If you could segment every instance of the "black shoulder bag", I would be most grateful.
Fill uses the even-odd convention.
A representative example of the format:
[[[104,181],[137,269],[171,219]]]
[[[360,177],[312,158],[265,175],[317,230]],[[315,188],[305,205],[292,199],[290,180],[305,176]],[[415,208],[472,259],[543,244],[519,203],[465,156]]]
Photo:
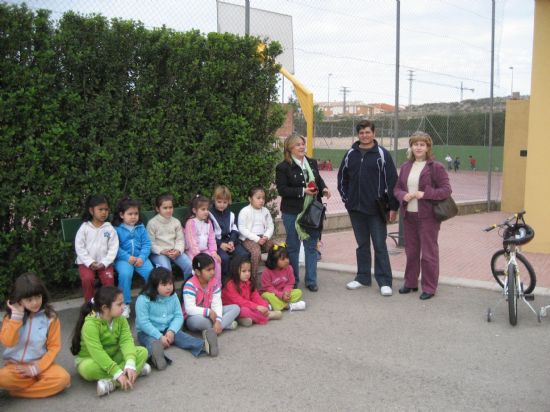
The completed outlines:
[[[455,217],[458,213],[458,208],[452,196],[450,196],[446,199],[442,200],[430,200],[433,206],[433,210],[436,220],[442,222],[451,218]],[[433,177],[433,165],[434,164],[430,163],[430,174],[432,185],[432,187],[436,188]]]

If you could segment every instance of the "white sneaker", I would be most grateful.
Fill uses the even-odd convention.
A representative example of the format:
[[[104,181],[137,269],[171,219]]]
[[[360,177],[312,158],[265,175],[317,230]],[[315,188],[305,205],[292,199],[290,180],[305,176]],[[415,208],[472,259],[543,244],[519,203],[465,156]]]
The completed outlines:
[[[144,377],[150,374],[152,369],[150,365],[147,363],[146,362],[143,366],[139,376],[142,377]]]
[[[380,289],[381,295],[384,296],[392,296],[393,292],[392,293],[392,288],[389,286],[382,286]]]
[[[130,316],[131,310],[129,304],[126,304],[123,310],[122,316],[126,318],[127,320]]]
[[[238,327],[238,323],[235,319],[230,325],[228,329],[231,330],[236,330]]]
[[[352,282],[347,283],[346,288],[350,290],[355,290],[361,288],[366,287],[366,286],[359,282],[355,280],[351,281]]]
[[[102,379],[97,381],[97,395],[101,397],[102,396],[107,395],[112,392],[116,389],[115,385],[113,381],[109,379]]]
[[[306,308],[306,302],[304,301],[297,301],[299,302],[291,303],[289,305],[289,310],[292,311],[298,311],[305,310]]]

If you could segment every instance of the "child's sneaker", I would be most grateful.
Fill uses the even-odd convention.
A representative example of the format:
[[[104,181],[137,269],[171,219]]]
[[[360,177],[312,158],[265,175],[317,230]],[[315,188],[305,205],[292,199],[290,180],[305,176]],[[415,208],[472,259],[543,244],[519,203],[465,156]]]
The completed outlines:
[[[153,365],[159,370],[164,370],[167,366],[167,362],[164,353],[164,348],[160,340],[155,340],[157,341],[153,341],[152,345],[151,361]]]
[[[298,311],[305,310],[306,308],[306,302],[304,301],[297,301],[299,302],[291,303],[289,305],[289,310],[292,311]]]
[[[102,379],[97,381],[97,395],[101,397],[102,396],[107,395],[112,392],[116,389],[116,387],[113,381],[109,379]]]
[[[204,342],[204,349],[207,354],[212,357],[216,357],[218,354],[218,341],[216,332],[211,328],[202,331],[202,335]]]
[[[268,314],[268,319],[271,320],[278,320],[282,318],[282,311],[269,311]]]
[[[240,317],[242,318],[238,318],[237,321],[239,325],[244,327],[248,327],[252,326],[253,322],[253,321],[251,318],[247,317]]]
[[[147,363],[146,362],[143,366],[139,376],[142,377],[144,377],[150,374],[152,369],[150,365]]]
[[[127,319],[129,319],[131,311],[130,306],[128,303],[124,308],[123,311],[122,316],[126,318]]]
[[[231,330],[236,330],[238,327],[238,322],[234,320],[230,325],[228,329]]]

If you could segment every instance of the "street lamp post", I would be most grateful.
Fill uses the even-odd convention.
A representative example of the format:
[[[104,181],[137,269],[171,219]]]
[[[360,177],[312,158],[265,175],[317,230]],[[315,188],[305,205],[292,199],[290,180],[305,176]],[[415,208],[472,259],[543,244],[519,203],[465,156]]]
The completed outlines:
[[[513,97],[513,84],[514,72],[514,68],[515,67],[511,66],[509,68],[511,71],[511,92],[510,96]]]

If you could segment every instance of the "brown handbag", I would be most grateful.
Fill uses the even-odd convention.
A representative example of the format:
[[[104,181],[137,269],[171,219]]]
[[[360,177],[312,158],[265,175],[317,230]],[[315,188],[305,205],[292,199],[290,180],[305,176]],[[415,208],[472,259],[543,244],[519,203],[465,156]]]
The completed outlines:
[[[430,200],[433,206],[433,210],[436,220],[442,222],[454,217],[458,214],[458,208],[452,196],[450,196],[446,199],[442,200]],[[430,162],[430,174],[432,185],[435,189],[436,187],[433,177],[433,167]]]

